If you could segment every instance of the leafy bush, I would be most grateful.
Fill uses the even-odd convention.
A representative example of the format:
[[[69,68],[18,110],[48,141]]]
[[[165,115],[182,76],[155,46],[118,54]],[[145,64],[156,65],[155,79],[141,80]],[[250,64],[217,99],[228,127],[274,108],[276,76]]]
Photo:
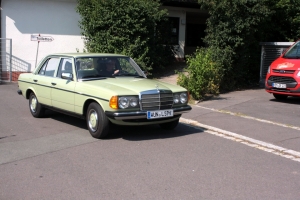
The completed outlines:
[[[197,0],[203,9],[208,11],[210,15],[207,21],[207,34],[204,40],[208,47],[218,50],[215,57],[216,61],[223,64],[224,72],[221,89],[228,90],[232,90],[236,88],[257,85],[259,81],[260,59],[261,49],[260,42],[274,42],[293,41],[300,36],[300,0],[210,0]]]
[[[127,55],[133,57],[142,68],[144,70],[150,72],[154,67],[159,68],[165,65],[165,62],[171,62],[174,58],[171,45],[161,43],[168,37],[160,27],[165,27],[160,25],[167,23],[167,10],[160,10],[160,4],[158,1],[140,0],[78,0],[77,11],[81,16],[81,21],[79,22],[82,33],[86,40],[85,46],[88,52],[115,53]]]
[[[178,79],[177,83],[181,86],[186,88],[189,91],[193,98],[198,100],[203,98],[207,94],[219,94],[220,81],[222,80],[222,76],[223,72],[220,64],[214,61],[213,56],[213,49],[209,48],[201,48],[196,50],[196,52],[192,55],[187,57],[187,67],[186,72],[182,73],[183,72],[179,73]]]
[[[269,0],[254,0],[250,1],[246,0],[200,0],[202,6],[209,11],[210,16],[207,22],[208,27],[207,30],[207,34],[204,40],[208,45],[211,48],[219,49],[219,56],[214,57],[224,66],[224,77],[221,85],[223,89],[230,90],[240,86],[258,83],[260,64],[260,49],[259,42],[261,42],[259,37],[261,29],[265,28],[260,26],[272,12],[268,4]]]

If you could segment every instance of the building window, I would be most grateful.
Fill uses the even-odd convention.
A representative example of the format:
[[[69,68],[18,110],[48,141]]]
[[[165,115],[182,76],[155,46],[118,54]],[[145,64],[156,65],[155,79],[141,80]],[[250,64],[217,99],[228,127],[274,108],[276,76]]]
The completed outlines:
[[[174,45],[178,45],[179,43],[179,17],[169,17],[169,21],[171,26],[171,33],[170,44]]]

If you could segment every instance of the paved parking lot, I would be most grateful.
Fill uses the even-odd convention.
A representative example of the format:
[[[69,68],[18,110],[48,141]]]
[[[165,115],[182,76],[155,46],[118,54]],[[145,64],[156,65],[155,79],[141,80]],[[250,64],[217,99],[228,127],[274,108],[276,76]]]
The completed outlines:
[[[181,123],[174,131],[163,131],[158,126],[136,127],[118,127],[113,130],[109,138],[104,140],[97,140],[91,137],[86,128],[85,121],[53,112],[48,112],[46,117],[39,119],[33,118],[29,112],[28,101],[17,94],[17,84],[0,84],[0,199],[186,199],[297,199],[300,195],[300,162],[296,159],[277,154],[258,145],[250,144],[239,139],[230,137],[224,133],[231,133],[288,150],[300,152],[300,130],[298,126],[300,98],[291,98],[284,102],[275,101],[271,95],[266,93],[261,89],[241,91],[223,94],[216,98],[193,105],[193,111],[183,115]]]

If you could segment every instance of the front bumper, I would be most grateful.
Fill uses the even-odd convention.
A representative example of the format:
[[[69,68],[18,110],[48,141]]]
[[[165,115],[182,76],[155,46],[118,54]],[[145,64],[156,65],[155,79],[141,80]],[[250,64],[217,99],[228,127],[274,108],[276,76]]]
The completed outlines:
[[[285,95],[288,96],[300,96],[300,88],[299,77],[292,76],[290,75],[286,75],[276,74],[272,73],[266,77],[265,85],[265,89],[268,93]],[[284,84],[287,86],[285,88],[281,88],[273,87],[273,83]]]
[[[128,120],[143,119],[147,119],[147,111],[126,112],[119,112],[105,111],[106,116],[109,118],[116,120]],[[192,108],[190,107],[192,106],[186,105],[185,106],[173,108],[173,112],[174,116],[180,115],[183,113],[189,112]],[[159,118],[162,120],[164,120],[164,118]]]
[[[265,85],[265,89],[268,93],[283,94],[281,95],[294,96],[300,96],[300,86],[298,85],[297,85],[293,88],[288,88],[288,87],[283,89],[279,88],[276,88],[271,86],[267,84]]]

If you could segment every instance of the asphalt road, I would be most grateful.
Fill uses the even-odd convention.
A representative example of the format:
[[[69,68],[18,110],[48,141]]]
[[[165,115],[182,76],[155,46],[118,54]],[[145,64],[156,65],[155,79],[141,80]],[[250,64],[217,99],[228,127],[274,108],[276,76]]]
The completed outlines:
[[[86,127],[85,121],[53,112],[48,112],[45,118],[39,119],[33,118],[29,112],[28,101],[17,94],[17,84],[0,84],[0,200],[27,199],[140,199],[270,199],[300,199],[300,157],[299,98],[291,98],[283,102],[275,101],[272,96],[261,89],[241,91],[223,94],[216,98],[193,105],[193,111],[183,115],[180,125],[173,131],[163,131],[158,126],[136,127],[118,127],[112,130],[108,139],[102,140],[96,140],[90,136]]]

